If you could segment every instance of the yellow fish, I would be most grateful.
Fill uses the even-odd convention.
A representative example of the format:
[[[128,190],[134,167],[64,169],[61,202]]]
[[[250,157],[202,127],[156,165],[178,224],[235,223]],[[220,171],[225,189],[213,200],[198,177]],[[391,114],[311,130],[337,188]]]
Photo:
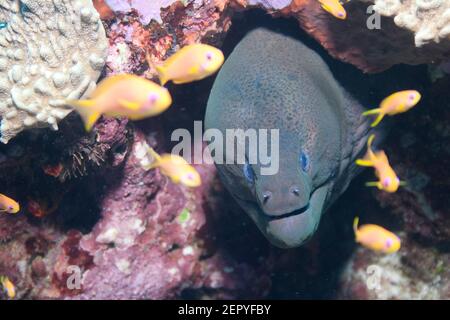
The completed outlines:
[[[153,158],[153,162],[144,168],[147,170],[158,168],[160,169],[161,173],[169,177],[173,183],[178,184],[180,183],[188,187],[197,187],[201,185],[201,178],[199,174],[194,167],[189,164],[184,158],[177,155],[168,154],[164,154],[160,155],[150,147],[146,146],[148,154]]]
[[[67,104],[73,106],[81,116],[85,125],[86,130],[90,131],[92,127],[102,114],[113,117],[126,117],[132,120],[138,120],[157,115],[166,110],[172,104],[172,99],[170,94],[167,89],[151,81],[141,77],[129,74],[123,74],[109,77],[100,82],[88,100],[70,100],[66,101]]]
[[[406,112],[417,104],[421,98],[421,94],[415,90],[405,90],[394,93],[383,99],[380,104],[379,108],[372,109],[367,111],[363,113],[364,116],[369,115],[378,115],[374,122],[370,126],[374,127],[379,124],[385,115],[397,115],[395,114]]]
[[[17,213],[20,209],[20,205],[17,202],[10,198],[2,194],[0,194],[0,212],[10,213],[13,214]]]
[[[4,276],[0,277],[0,282],[2,285],[8,297],[8,298],[12,299],[15,297],[16,293],[15,287],[13,283],[10,281],[8,277]]]
[[[353,224],[354,233],[356,242],[360,243],[365,247],[375,251],[386,253],[394,253],[398,251],[401,246],[401,242],[400,238],[393,233],[389,231],[378,225],[370,224],[363,225],[358,228],[359,218],[355,217]]]
[[[192,44],[184,47],[164,61],[161,65],[155,66],[158,73],[161,84],[165,85],[168,81],[172,81],[176,84],[183,84],[203,79],[217,72],[224,62],[224,56],[221,50],[206,44]],[[148,59],[150,64],[152,64],[150,60]]]
[[[346,19],[346,11],[343,6],[340,2],[339,0],[318,0],[321,5],[323,9],[331,14],[335,17],[342,20]]]
[[[383,190],[392,193],[397,191],[399,186],[405,184],[404,182],[400,181],[392,167],[390,165],[387,156],[384,151],[373,152],[371,148],[372,143],[376,135],[372,134],[369,138],[367,144],[367,153],[363,159],[357,159],[356,164],[361,166],[374,167],[375,171],[375,175],[379,178],[379,181],[369,182],[366,183],[366,186],[374,186],[381,190]]]

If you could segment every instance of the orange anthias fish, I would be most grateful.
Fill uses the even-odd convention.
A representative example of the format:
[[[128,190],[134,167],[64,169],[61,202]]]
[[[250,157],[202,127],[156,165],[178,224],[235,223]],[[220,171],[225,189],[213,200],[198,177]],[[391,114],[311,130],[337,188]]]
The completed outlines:
[[[374,186],[381,190],[383,190],[391,193],[397,191],[399,186],[405,183],[400,181],[395,172],[390,165],[387,156],[384,151],[373,152],[371,148],[372,143],[376,135],[372,134],[369,138],[367,144],[367,152],[364,158],[356,160],[356,164],[361,166],[374,167],[376,176],[379,178],[379,181],[369,182],[366,183],[366,186]]]
[[[14,200],[2,194],[0,194],[0,212],[10,213],[13,214],[17,213],[20,209],[20,205]]]
[[[170,94],[167,89],[151,81],[141,77],[129,74],[123,74],[109,77],[100,82],[88,100],[70,100],[66,101],[67,104],[73,106],[81,116],[84,122],[86,130],[89,131],[102,114],[113,117],[126,117],[132,120],[138,120],[157,115],[166,110],[172,104],[172,99]]]
[[[343,6],[339,0],[318,0],[321,5],[323,9],[331,14],[335,17],[342,20],[346,19],[346,11]]]
[[[363,225],[358,228],[359,218],[355,217],[353,224],[354,233],[356,242],[360,243],[365,247],[375,251],[386,253],[394,253],[398,251],[401,246],[401,242],[400,238],[393,233],[389,231],[378,225],[370,224]]]
[[[217,72],[224,62],[224,56],[221,50],[209,45],[203,44],[192,44],[184,47],[171,56],[160,65],[155,66],[158,73],[161,84],[165,85],[168,81],[172,81],[176,84],[180,84],[187,83],[203,79]],[[153,64],[148,57],[149,64]]]
[[[160,169],[161,173],[169,177],[173,183],[179,184],[180,183],[188,187],[197,187],[201,185],[201,178],[196,169],[192,166],[183,158],[177,155],[168,154],[164,154],[160,155],[150,147],[146,146],[148,154],[153,158],[153,162],[144,168],[148,170],[156,168]]]
[[[370,126],[374,127],[379,124],[385,115],[394,115],[405,112],[415,106],[421,99],[421,95],[418,91],[414,90],[405,90],[394,93],[383,99],[380,104],[379,108],[369,110],[363,113],[364,116],[369,115],[378,115],[374,122]]]
[[[2,286],[8,297],[8,298],[12,299],[15,297],[16,293],[14,284],[10,281],[8,277],[4,276],[1,276],[0,278],[0,282]]]

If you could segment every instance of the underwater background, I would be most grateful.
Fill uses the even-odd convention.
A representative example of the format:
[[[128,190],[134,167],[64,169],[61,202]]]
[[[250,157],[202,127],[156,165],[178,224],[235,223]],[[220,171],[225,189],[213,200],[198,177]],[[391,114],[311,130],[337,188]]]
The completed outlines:
[[[336,19],[315,0],[158,0],[30,1],[4,0],[0,9],[0,45],[6,49],[0,55],[0,106],[2,141],[0,145],[0,192],[20,203],[20,211],[13,214],[0,211],[0,279],[8,279],[15,287],[14,299],[429,299],[450,299],[450,175],[449,170],[450,122],[450,34],[449,3],[436,0],[426,8],[418,1],[353,0],[345,4],[346,20]],[[319,54],[329,67],[338,82],[370,110],[395,90],[416,89],[423,95],[416,108],[384,121],[385,140],[380,146],[388,155],[392,167],[406,184],[393,194],[365,186],[365,182],[375,180],[370,167],[354,178],[347,189],[323,215],[318,229],[309,242],[297,248],[281,249],[272,245],[226,189],[213,164],[193,165],[203,180],[200,187],[190,188],[174,183],[158,170],[146,170],[141,166],[143,143],[161,152],[170,152],[176,143],[169,138],[175,129],[185,128],[194,133],[194,121],[204,121],[209,96],[217,75],[187,84],[165,84],[173,99],[172,106],[160,115],[134,122],[124,117],[102,117],[87,133],[77,112],[70,112],[60,101],[88,96],[99,80],[118,74],[133,74],[157,81],[156,63],[162,62],[188,44],[202,42],[221,49],[226,59],[246,34],[257,27],[264,27],[297,39]],[[356,215],[364,223],[380,225],[393,232],[401,239],[401,249],[391,255],[377,252],[356,243],[352,222]],[[381,28],[369,29],[366,23],[373,12],[378,12]],[[11,299],[4,281],[0,299]],[[366,9],[375,3],[374,11]]]

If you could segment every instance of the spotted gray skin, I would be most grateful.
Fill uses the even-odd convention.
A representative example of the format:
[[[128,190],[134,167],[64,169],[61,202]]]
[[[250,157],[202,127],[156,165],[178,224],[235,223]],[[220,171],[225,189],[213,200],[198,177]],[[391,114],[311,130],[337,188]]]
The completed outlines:
[[[261,163],[251,165],[254,175],[252,180],[245,177],[243,164],[218,164],[217,168],[224,184],[241,206],[251,217],[263,233],[274,245],[285,248],[299,246],[309,239],[318,227],[322,214],[345,189],[359,170],[354,164],[354,159],[363,153],[367,138],[370,133],[369,119],[360,115],[365,109],[340,86],[321,57],[298,40],[260,27],[251,32],[237,45],[217,76],[208,101],[205,123],[206,129],[217,128],[224,134],[226,129],[279,129],[279,171],[274,175],[260,175]],[[302,152],[309,158],[306,170],[302,170],[299,159]]]

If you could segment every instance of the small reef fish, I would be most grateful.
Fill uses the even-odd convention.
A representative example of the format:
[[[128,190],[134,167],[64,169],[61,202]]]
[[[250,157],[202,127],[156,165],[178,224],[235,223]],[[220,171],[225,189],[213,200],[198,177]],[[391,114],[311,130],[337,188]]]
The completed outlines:
[[[390,165],[387,156],[384,151],[374,152],[371,147],[373,141],[376,135],[372,134],[369,138],[367,144],[367,153],[363,159],[357,159],[356,162],[357,165],[369,167],[374,167],[376,176],[379,178],[379,181],[367,182],[365,186],[376,187],[380,190],[392,193],[397,191],[399,186],[405,183],[400,181],[392,167]]]
[[[374,127],[379,124],[385,115],[394,115],[405,112],[412,108],[418,103],[421,98],[421,94],[415,90],[405,90],[394,93],[383,99],[380,104],[379,108],[372,109],[367,111],[363,113],[364,116],[371,115],[378,115],[375,120],[370,126]]]
[[[8,297],[8,298],[12,299],[15,297],[16,293],[15,287],[13,283],[11,282],[9,278],[5,276],[1,276],[0,278],[0,282],[4,290]]]
[[[188,187],[197,187],[201,185],[201,178],[196,169],[192,166],[183,158],[177,155],[168,154],[164,154],[160,155],[150,147],[146,145],[147,153],[153,158],[153,162],[143,168],[147,170],[158,168],[160,169],[161,173],[169,177],[173,183],[178,184],[180,183]]]
[[[359,243],[365,247],[375,251],[386,253],[394,253],[398,251],[401,246],[401,242],[400,238],[393,233],[387,230],[380,226],[372,224],[368,224],[358,227],[359,222],[359,218],[355,217],[353,224],[353,227],[355,235],[355,240]]]
[[[203,44],[192,44],[184,47],[164,61],[161,65],[156,65],[155,67],[158,73],[161,85],[165,85],[169,80],[176,84],[183,84],[203,79],[217,72],[224,62],[224,56],[221,50],[209,45]],[[149,64],[153,64],[148,58]]]
[[[346,11],[343,6],[339,0],[318,0],[321,5],[323,9],[331,14],[335,17],[342,20],[346,19],[346,15],[347,17]]]
[[[132,120],[138,120],[157,115],[166,110],[172,104],[172,99],[170,94],[167,89],[151,81],[141,77],[129,74],[123,74],[109,77],[100,82],[92,94],[90,99],[84,100],[70,100],[66,101],[67,104],[73,106],[81,116],[85,125],[86,130],[90,131],[92,127],[102,114],[113,117],[126,117]]]
[[[2,194],[0,194],[0,212],[3,212],[13,214],[17,213],[20,209],[20,205],[14,200]]]

